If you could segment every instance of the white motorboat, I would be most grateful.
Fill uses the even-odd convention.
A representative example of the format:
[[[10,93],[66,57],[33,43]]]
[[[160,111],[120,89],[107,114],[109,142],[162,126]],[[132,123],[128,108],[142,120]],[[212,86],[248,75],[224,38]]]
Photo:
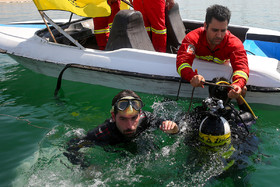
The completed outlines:
[[[29,22],[0,25],[0,52],[8,55],[27,68],[39,73],[49,76],[58,77],[62,70],[64,70],[63,79],[104,86],[121,89],[131,89],[138,92],[174,96],[178,95],[178,90],[180,97],[191,97],[192,86],[187,81],[182,81],[176,70],[176,51],[186,32],[202,26],[203,22],[188,20],[182,20],[179,14],[178,4],[176,4],[167,16],[168,46],[167,53],[161,53],[155,51],[145,29],[141,13],[133,10],[123,10],[118,13],[115,18],[107,45],[104,51],[98,49],[93,31],[94,29],[92,18],[86,18],[58,24],[59,26],[67,35],[61,34],[60,29],[54,27],[54,25],[50,28],[56,41],[52,38],[50,33],[43,23],[35,23]],[[248,90],[246,97],[247,101],[253,103],[262,103],[274,105],[280,105],[280,32],[271,30],[239,26],[230,25],[229,30],[243,41],[245,48],[248,52],[248,57],[250,72],[250,76],[247,84]],[[203,75],[207,81],[211,81],[215,77],[224,77],[230,80],[232,75],[232,69],[230,64],[223,64],[207,63],[196,59],[193,64],[193,68],[197,69],[199,73]],[[208,89],[197,88],[195,92],[195,97],[205,98],[208,94]],[[72,36],[69,40],[68,35]]]

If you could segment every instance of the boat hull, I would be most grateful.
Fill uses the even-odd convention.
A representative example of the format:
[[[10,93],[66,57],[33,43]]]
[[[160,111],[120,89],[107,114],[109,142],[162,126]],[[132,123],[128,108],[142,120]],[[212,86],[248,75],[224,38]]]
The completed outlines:
[[[76,64],[64,72],[63,79],[67,80],[105,86],[120,89],[131,89],[140,92],[172,96],[177,96],[181,79],[176,70],[176,54],[162,53],[140,49],[128,48],[123,48],[111,51],[102,51],[90,48],[81,49],[74,46],[51,42],[46,38],[47,30],[41,30],[37,27],[21,27],[10,25],[0,26],[0,52],[10,55],[14,59],[19,63],[32,70],[38,73],[57,78],[64,67],[70,64]],[[253,55],[248,55],[248,59],[250,71],[250,76],[247,83],[248,91],[246,98],[247,102],[258,103],[262,103],[280,106],[279,96],[280,90],[280,67],[278,59]],[[232,75],[232,69],[230,64],[218,64],[195,59],[193,65],[193,69],[197,69],[199,74],[203,75],[206,80],[209,81],[216,77],[224,77],[230,80]],[[192,88],[190,84],[184,81],[181,86],[179,97],[191,97]],[[196,88],[194,97],[205,98],[208,94],[208,89]],[[86,26],[92,29],[92,25],[87,25],[93,20],[83,21],[74,23],[82,27]]]
[[[139,74],[128,72],[105,69],[94,67],[89,68],[85,66],[86,67],[74,67],[67,69],[63,75],[63,79],[71,81],[79,82],[109,87],[119,89],[131,89],[137,92],[168,96],[176,97],[179,90],[179,97],[189,98],[191,97],[193,88],[190,84],[186,82],[182,82],[180,87],[180,78],[168,77],[152,76],[145,74]],[[54,77],[58,77],[60,73],[65,66],[62,64],[58,64],[47,62],[40,61],[18,56],[11,55],[9,56],[27,68],[35,72],[49,76]],[[267,92],[261,91],[248,91],[245,98],[247,102],[252,103],[260,103],[265,104],[276,105],[280,106],[280,100],[279,102],[280,95],[279,91],[272,92],[272,91]],[[196,88],[194,94],[194,98],[204,98],[208,96],[208,89],[206,85],[206,88]]]

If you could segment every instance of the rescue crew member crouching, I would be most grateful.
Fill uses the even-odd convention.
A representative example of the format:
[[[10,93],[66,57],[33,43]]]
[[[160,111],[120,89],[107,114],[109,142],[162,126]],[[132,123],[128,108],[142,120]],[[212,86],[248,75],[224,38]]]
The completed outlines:
[[[130,90],[123,90],[114,97],[112,101],[111,118],[106,120],[105,122],[92,130],[89,131],[85,137],[72,139],[68,144],[67,152],[64,153],[73,164],[81,164],[82,160],[78,158],[79,156],[78,150],[83,147],[88,147],[96,145],[115,145],[121,143],[129,142],[135,138],[150,127],[153,126],[159,127],[162,131],[169,134],[173,134],[178,133],[179,129],[175,122],[161,119],[158,118],[151,113],[146,111],[142,111],[143,103],[140,97],[134,92]]]
[[[247,90],[246,85],[249,75],[248,59],[243,45],[241,41],[229,31],[227,30],[231,15],[230,10],[226,7],[219,5],[214,5],[208,8],[207,8],[204,26],[188,33],[183,40],[177,55],[177,70],[179,75],[184,79],[190,82],[193,87],[204,87],[203,85],[205,80],[203,76],[198,74],[197,71],[193,71],[192,67],[193,61],[196,58],[207,61],[222,64],[230,62],[233,69],[232,82],[233,89],[228,92],[228,97],[237,99],[240,109],[244,109],[245,105],[242,99],[239,98],[240,94],[244,97]]]

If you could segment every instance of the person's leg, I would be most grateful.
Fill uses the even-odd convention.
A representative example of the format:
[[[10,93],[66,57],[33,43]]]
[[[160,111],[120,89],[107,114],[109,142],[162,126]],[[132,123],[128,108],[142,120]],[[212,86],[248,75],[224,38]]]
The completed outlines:
[[[98,18],[93,18],[94,26],[94,32],[97,42],[98,46],[100,50],[104,50],[106,46],[108,39],[110,30],[109,29],[108,21],[108,17],[96,17]]]
[[[143,0],[134,0],[133,2],[134,10],[142,12],[141,13],[143,18],[144,24],[148,34],[150,37],[151,39],[151,25],[147,16],[146,9],[144,8],[144,4]]]
[[[144,7],[148,18],[151,25],[152,41],[154,47],[156,51],[162,52],[166,52],[166,43],[167,37],[165,21],[165,0],[149,1],[151,0],[143,0],[144,4]]]
[[[111,29],[113,21],[115,16],[120,10],[120,2],[121,4],[120,0],[119,0],[115,2],[110,5],[111,9],[111,14],[108,19],[108,24],[110,29]]]

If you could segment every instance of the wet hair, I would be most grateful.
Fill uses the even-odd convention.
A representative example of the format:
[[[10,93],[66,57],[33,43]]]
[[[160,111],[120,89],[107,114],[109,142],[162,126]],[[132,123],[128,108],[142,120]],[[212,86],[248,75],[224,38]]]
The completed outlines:
[[[124,97],[130,96],[136,98],[136,99],[140,99],[141,100],[140,96],[137,95],[134,91],[130,90],[123,90],[117,94],[112,100],[112,106],[114,106],[118,100]],[[114,113],[117,114],[118,110],[115,106],[114,109]]]
[[[207,26],[208,27],[212,20],[212,18],[214,18],[219,21],[222,22],[227,21],[229,25],[231,14],[230,10],[228,8],[224,6],[215,4],[207,8],[206,13],[205,21]]]
[[[228,96],[228,89],[227,87],[223,87],[210,85],[209,88],[209,96],[215,98],[222,100],[223,100],[224,104],[229,99]],[[214,78],[211,82],[216,83],[221,81],[225,81],[228,82],[230,81],[223,77],[216,77],[218,78]]]

